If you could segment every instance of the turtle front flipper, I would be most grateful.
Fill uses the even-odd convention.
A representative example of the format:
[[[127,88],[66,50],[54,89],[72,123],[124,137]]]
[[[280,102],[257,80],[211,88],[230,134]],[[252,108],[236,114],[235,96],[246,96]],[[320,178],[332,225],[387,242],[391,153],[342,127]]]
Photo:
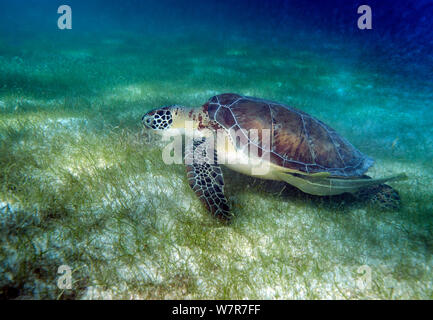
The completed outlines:
[[[194,139],[192,145],[186,146],[185,155],[185,162],[187,171],[187,175],[190,186],[211,213],[222,221],[227,222],[232,218],[226,197],[224,195],[224,182],[221,169],[217,162],[217,154],[212,145],[204,138],[200,138],[198,139]]]

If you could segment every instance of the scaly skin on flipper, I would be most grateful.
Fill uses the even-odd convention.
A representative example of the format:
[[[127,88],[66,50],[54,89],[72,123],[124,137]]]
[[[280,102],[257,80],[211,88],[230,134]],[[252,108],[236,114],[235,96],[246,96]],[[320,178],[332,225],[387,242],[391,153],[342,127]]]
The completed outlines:
[[[383,210],[399,210],[401,206],[401,199],[399,193],[394,189],[390,186],[386,184],[379,184],[364,188],[354,194],[355,197],[363,202],[370,203],[372,206],[381,208]],[[362,176],[367,179],[372,179],[366,175]]]
[[[373,186],[361,190],[353,195],[364,202],[370,203],[373,207],[378,207],[383,210],[389,210],[393,211],[395,210],[399,210],[401,206],[401,199],[398,192],[390,186],[385,184]]]
[[[225,222],[229,222],[232,217],[226,198],[224,195],[224,182],[221,169],[217,163],[216,151],[214,151],[214,155],[208,155],[209,150],[214,150],[213,146],[210,148],[205,138],[194,139],[192,146],[186,147],[185,154],[185,160],[188,180],[192,189],[213,215]]]

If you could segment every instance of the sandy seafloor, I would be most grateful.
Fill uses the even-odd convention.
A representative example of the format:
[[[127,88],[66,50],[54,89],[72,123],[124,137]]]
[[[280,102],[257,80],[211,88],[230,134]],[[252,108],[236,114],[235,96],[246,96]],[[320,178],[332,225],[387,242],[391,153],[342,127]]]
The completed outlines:
[[[190,14],[186,6],[166,11],[161,3],[155,12],[158,17],[143,28],[107,9],[87,29],[82,16],[77,18],[72,32],[54,30],[40,7],[30,10],[24,25],[13,14],[18,8],[12,8],[0,31],[0,297],[10,299],[106,299],[110,298],[171,299],[431,299],[433,295],[433,112],[431,40],[424,40],[427,21],[414,31],[386,30],[386,25],[378,26],[379,35],[344,32],[340,28],[320,28],[320,18],[311,22],[297,11],[297,18],[284,23],[268,14],[248,20],[251,10],[241,17],[244,24],[225,20],[228,5],[200,8]],[[368,174],[375,177],[405,172],[410,179],[390,184],[401,194],[401,210],[387,211],[349,196],[329,197],[308,196],[282,183],[265,182],[225,170],[226,194],[236,217],[230,226],[223,225],[209,215],[189,187],[183,165],[164,165],[161,156],[162,142],[141,127],[140,119],[144,112],[156,107],[173,103],[198,107],[214,94],[232,92],[274,100],[300,108],[328,124],[376,162]],[[72,268],[72,289],[59,290],[57,268],[66,264]],[[416,7],[412,10],[427,12],[431,7]],[[204,17],[213,17],[213,23],[204,24]],[[243,12],[242,3],[232,10]],[[214,7],[223,11],[211,16]],[[39,22],[40,31],[30,24]]]

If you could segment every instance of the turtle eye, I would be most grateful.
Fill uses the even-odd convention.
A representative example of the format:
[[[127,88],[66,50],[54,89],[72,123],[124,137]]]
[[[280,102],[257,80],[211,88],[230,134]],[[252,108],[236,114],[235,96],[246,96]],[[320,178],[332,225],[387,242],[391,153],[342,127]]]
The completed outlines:
[[[142,118],[142,120],[143,124],[147,127],[151,127],[152,126],[153,118],[153,117],[147,114],[145,114]]]

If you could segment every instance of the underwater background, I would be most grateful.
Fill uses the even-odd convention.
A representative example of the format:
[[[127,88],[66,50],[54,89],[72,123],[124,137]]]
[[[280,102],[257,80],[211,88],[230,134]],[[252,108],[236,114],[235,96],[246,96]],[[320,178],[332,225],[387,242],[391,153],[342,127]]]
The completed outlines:
[[[84,1],[0,0],[0,299],[433,299],[433,4],[432,0],[366,1],[226,1],[220,0]],[[400,193],[402,201],[400,210],[385,210],[350,196],[318,197],[306,195],[289,185],[255,179],[224,169],[226,193],[236,218],[228,227],[210,216],[189,187],[183,165],[165,165],[160,152],[165,144],[142,128],[141,116],[150,109],[169,104],[200,106],[213,95],[227,92],[259,97],[297,107],[328,124],[376,162],[368,173],[375,178],[405,172],[410,179],[390,184]],[[72,30],[59,30],[57,8],[65,3],[72,8]],[[357,8],[366,3],[372,8],[372,30],[359,30]],[[61,285],[59,267],[65,265],[71,269],[71,290]]]

